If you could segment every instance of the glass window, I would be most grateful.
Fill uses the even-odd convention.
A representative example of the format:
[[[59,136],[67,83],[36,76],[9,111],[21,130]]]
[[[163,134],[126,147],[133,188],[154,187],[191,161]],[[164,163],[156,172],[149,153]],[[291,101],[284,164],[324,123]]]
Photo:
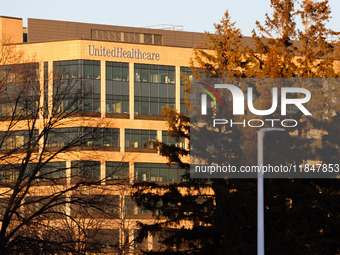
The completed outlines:
[[[141,73],[141,77],[140,82],[150,82],[150,70],[148,69],[140,69],[139,72],[136,72],[136,76],[139,73]],[[137,79],[136,80],[137,82]]]
[[[167,89],[167,85],[165,84],[160,84],[159,87],[159,97],[167,98],[166,97],[168,96],[167,91],[168,93]]]
[[[168,95],[170,98],[174,98],[175,96],[175,85],[173,84],[169,84],[168,87]]]
[[[106,86],[106,91],[107,95],[111,95],[112,93],[112,83],[108,83],[107,81]]]
[[[191,82],[192,82],[194,78],[194,75],[190,67],[180,67],[181,76],[180,79],[180,111],[184,113],[185,115],[189,115],[189,112],[186,105],[185,100],[185,93],[184,91],[186,79],[187,80]],[[204,78],[205,76],[203,70],[198,70],[198,76]]]
[[[48,113],[48,62],[44,62],[44,112],[45,114]]]
[[[67,61],[56,61],[53,63],[54,67],[54,109],[63,112],[100,112],[100,61],[84,60],[69,60]]]
[[[107,161],[106,164],[106,179],[109,180],[121,180],[128,179],[129,175],[129,163],[127,162],[117,162]]]
[[[129,79],[129,71],[128,66],[126,63],[124,66],[123,64],[122,73],[122,80],[124,81],[128,81]]]
[[[157,138],[157,131],[155,130],[149,130],[131,129],[126,129],[125,132],[125,145],[126,147],[137,148],[152,148],[152,144],[147,144],[147,142],[158,139]]]
[[[106,71],[113,75],[106,77],[106,113],[119,113],[128,114],[129,112],[128,105],[129,107],[129,87],[128,78],[129,70],[128,63],[112,62],[106,62],[106,69],[112,71]]]
[[[100,162],[98,161],[73,161],[72,160],[71,165],[72,178],[77,178],[93,180],[99,180],[100,178]]]
[[[93,195],[87,194],[87,195],[79,193],[73,193],[72,197],[71,210],[71,216],[75,216],[79,217],[81,214],[81,217],[86,218],[90,217],[91,218],[117,218],[120,212],[121,204],[120,197],[117,195],[102,195],[104,194],[97,195]]]
[[[175,68],[171,66],[151,65],[143,64],[135,64],[135,99],[135,114],[150,115],[161,115],[163,105],[173,107],[175,103],[175,85],[174,87]],[[160,101],[160,97],[164,99],[164,101]]]
[[[150,105],[150,114],[153,115],[158,115],[159,111],[158,107],[161,105],[157,102],[151,102]]]
[[[176,138],[172,137],[169,137],[168,135],[168,131],[162,131],[162,142],[169,145],[175,145],[176,147],[183,148],[185,147],[184,141],[184,137],[179,137],[179,139],[177,142]]]
[[[78,65],[70,65],[70,78],[77,78],[78,76]]]
[[[159,168],[156,166],[150,165],[150,179],[148,180],[153,181],[159,181]]]
[[[151,92],[151,97],[153,97],[157,98],[159,96],[158,92],[159,90],[159,86],[158,85],[154,85],[154,84],[150,86]]]
[[[97,64],[99,63],[93,65],[93,78],[99,80],[100,78],[100,65]]]
[[[176,165],[170,165],[170,168],[167,164],[159,163],[136,163],[134,164],[135,176],[135,180],[138,181],[166,181],[177,182],[182,180],[181,175],[183,174],[183,170],[181,169]]]
[[[109,62],[106,62],[106,79],[108,80],[112,80],[112,66],[107,63]]]
[[[44,62],[44,81],[47,81],[48,79],[48,62]]]
[[[86,79],[93,79],[93,66],[91,65],[84,65],[84,70],[83,77]]]
[[[113,129],[106,128],[102,129],[98,129],[99,134],[95,134],[100,136],[100,145],[98,146],[109,146],[118,147],[119,145],[119,129]],[[101,133],[102,130],[102,135]]]
[[[141,114],[146,115],[148,115],[150,112],[150,103],[146,101],[141,101]],[[145,100],[143,97],[142,100],[144,99]]]
[[[78,127],[73,128],[63,128],[53,129],[49,131],[47,141],[47,147],[60,147],[65,146],[72,147],[81,145],[84,146],[104,146],[119,147],[119,129],[102,128],[98,128],[84,127],[86,128]]]
[[[150,84],[146,83],[142,83],[141,86],[141,96],[146,97],[150,96]]]
[[[129,64],[128,63],[118,62],[106,62],[106,73],[107,75],[106,80],[126,81],[128,81],[129,68]]]
[[[116,81],[112,82],[112,89],[113,93],[111,94],[116,95],[122,95],[122,84],[119,82],[114,82]]]
[[[16,181],[19,175],[20,167],[22,166],[18,165],[0,165],[0,183],[11,183]]]
[[[85,250],[90,252],[94,252],[96,253],[103,250],[112,254],[118,253],[119,249],[114,247],[119,247],[119,229],[88,229],[87,231],[87,235],[86,235],[88,239],[85,243]]]
[[[94,94],[94,97],[98,96],[99,94],[100,96],[100,80],[94,80],[93,83],[93,87],[91,92]]]
[[[161,81],[159,75],[158,69],[151,69],[150,71],[151,77],[150,82],[155,83],[160,83]]]
[[[113,80],[117,80],[121,81],[122,79],[122,71],[120,67],[114,67],[116,66],[112,67],[112,78]]]
[[[17,149],[32,148],[37,145],[38,141],[38,130],[19,130],[21,131],[16,131],[0,132],[0,144],[2,144],[1,149],[8,149],[12,150]]]
[[[176,169],[175,166],[173,166],[169,169],[168,174],[168,179],[167,181],[173,182],[180,181],[181,179],[181,174],[176,170],[180,170],[181,169]]]
[[[0,117],[21,116],[26,116],[33,115],[37,114],[39,102],[39,88],[40,86],[38,80],[39,68],[39,64],[35,63],[30,64],[22,64],[7,66],[1,66],[1,82],[0,105]]]
[[[66,214],[66,205],[65,198],[64,196],[58,197],[53,197],[56,199],[54,199],[49,196],[43,197],[45,196],[28,196],[30,197],[26,197],[24,202],[23,203],[23,207],[25,213],[30,216],[39,210],[44,206],[48,204],[50,208],[46,208],[46,212],[51,212],[54,217],[56,216],[61,217]]]
[[[125,196],[125,210],[126,214],[134,215],[141,214],[151,214],[151,211],[143,209],[137,206],[135,202],[131,196]]]
[[[126,96],[130,95],[129,94],[129,86],[123,85],[122,88],[122,94]]]
[[[42,180],[61,180],[65,179],[66,175],[66,162],[64,161],[60,162],[51,162],[47,163],[43,166],[42,167],[39,172],[39,179]]]
[[[166,170],[164,169],[160,169],[158,179],[158,181],[169,181],[168,176],[169,172],[166,168]]]
[[[79,128],[60,128],[56,129],[52,129],[46,134],[47,138],[47,147],[62,147],[67,145],[70,144],[79,145],[80,133],[78,129]]]

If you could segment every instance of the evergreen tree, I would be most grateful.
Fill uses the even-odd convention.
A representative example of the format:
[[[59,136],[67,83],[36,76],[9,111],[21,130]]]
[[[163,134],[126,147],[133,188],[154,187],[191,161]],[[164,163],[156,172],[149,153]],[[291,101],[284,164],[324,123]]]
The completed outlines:
[[[231,21],[228,11],[226,11],[220,23],[214,23],[215,33],[206,32],[206,35],[209,41],[202,42],[202,46],[207,49],[214,52],[210,53],[206,50],[194,48],[194,58],[191,64],[193,67],[198,65],[209,78],[234,77],[243,77],[242,70],[246,69],[249,62],[246,56],[243,44],[241,31],[236,27],[236,23]],[[195,72],[197,78],[197,69]]]
[[[189,152],[188,148],[179,148],[175,146],[158,142],[153,145],[160,150],[161,155],[168,157],[170,163],[175,163],[187,170],[181,183],[162,184],[154,183],[139,183],[135,184],[136,191],[135,198],[139,206],[152,211],[157,215],[159,220],[154,224],[140,224],[141,230],[139,238],[143,240],[148,234],[161,235],[161,241],[164,246],[163,250],[147,252],[147,254],[223,254],[227,250],[240,254],[254,253],[256,248],[254,236],[256,232],[256,226],[247,224],[249,217],[255,220],[256,216],[252,212],[256,211],[255,200],[256,188],[254,179],[247,182],[242,181],[190,179],[189,172],[189,164],[184,162]],[[193,74],[200,77],[200,70],[204,70],[204,75],[210,77],[242,77],[241,67],[246,64],[244,52],[241,43],[242,37],[239,31],[231,21],[227,12],[219,25],[215,23],[216,34],[206,33],[211,41],[204,46],[219,53],[215,55],[198,49],[194,50],[195,57],[194,61],[203,67],[199,69],[192,68]],[[190,118],[171,109],[164,109],[164,115],[168,121],[169,129],[168,135],[178,140],[183,137],[190,139]],[[239,238],[247,242],[246,249],[239,253],[242,243],[235,247],[235,243]],[[190,89],[190,83],[187,79],[186,84],[187,93]],[[230,141],[230,148],[236,145],[236,141]],[[230,155],[225,155],[227,160],[234,160]],[[248,216],[242,215],[239,211],[248,212]],[[246,193],[253,198],[252,200],[245,196]],[[165,216],[166,221],[161,220],[160,216]],[[245,201],[253,201],[252,206]],[[203,142],[210,143],[205,140]]]
[[[253,67],[252,73],[260,77],[289,78],[293,76],[301,78],[329,78],[338,77],[340,71],[334,68],[336,56],[335,43],[330,41],[329,38],[338,34],[326,28],[326,24],[330,17],[330,9],[327,1],[302,1],[299,10],[294,10],[298,1],[271,1],[273,13],[272,17],[267,16],[264,27],[257,22],[257,27],[263,37],[260,37],[253,31],[253,37],[257,44],[253,59],[257,60]],[[337,216],[338,206],[332,202],[328,204],[324,201],[334,201],[340,198],[335,191],[339,191],[339,180],[297,179],[274,179],[265,181],[265,218],[266,252],[278,254],[335,254],[339,252]],[[314,115],[308,119],[298,115],[293,117],[301,120],[296,133],[292,138],[301,139],[300,148],[294,150],[297,156],[296,160],[316,158],[325,163],[339,163],[339,141],[336,134],[340,130],[336,120],[339,109],[338,95],[339,97],[338,81],[330,80],[314,83],[299,79],[299,85],[308,89],[313,94],[308,108]],[[259,92],[258,105],[262,105],[269,101],[265,98],[260,102],[263,93]],[[298,29],[295,20],[302,19],[303,30]],[[312,130],[323,137],[311,138]],[[279,145],[286,150],[293,151],[291,147]],[[290,154],[289,159],[294,159]]]
[[[202,69],[207,77],[223,77],[292,78],[338,77],[335,60],[339,52],[336,43],[329,41],[329,37],[338,34],[326,28],[326,23],[330,16],[330,9],[327,1],[318,2],[310,0],[302,1],[300,6],[296,0],[271,0],[272,15],[266,15],[265,25],[257,24],[258,32],[253,31],[254,48],[244,47],[240,30],[231,21],[227,11],[220,24],[215,24],[216,34],[207,33],[209,40],[204,45],[214,53],[195,48],[192,69],[196,77],[200,76],[198,71]],[[150,251],[146,254],[256,254],[256,180],[233,179],[221,180],[190,179],[187,173],[183,182],[170,184],[144,183],[135,184],[136,191],[135,198],[139,206],[153,211],[158,220],[153,224],[140,224],[141,229],[140,240],[150,234],[161,234],[160,240],[164,246],[162,251]],[[274,179],[265,181],[265,218],[266,254],[339,254],[339,204],[339,180],[295,179]],[[276,146],[265,151],[273,159],[287,160],[287,162],[300,162],[311,157],[317,157],[324,162],[339,163],[339,140],[338,135],[339,90],[335,82],[318,88],[314,83],[301,84],[314,92],[311,106],[316,114],[308,121],[299,113],[293,117],[302,121],[293,138],[288,134],[280,141],[281,149]],[[230,131],[230,147],[241,143],[233,163],[238,164],[242,163],[255,164],[256,150],[255,132],[237,129]],[[170,126],[169,135],[179,139],[183,137],[190,138],[189,118],[173,110],[166,110],[165,114]],[[189,156],[189,151],[159,142],[154,145],[159,148],[162,155],[168,157],[170,163],[176,163],[188,170],[190,165],[183,163],[183,157]],[[260,84],[254,87],[257,100],[253,104],[256,109],[270,109],[272,86],[264,87]],[[311,140],[308,133],[311,128],[321,130],[322,138],[317,141]],[[300,17],[305,30],[299,30],[296,21]],[[186,92],[190,91],[190,84],[186,83]],[[226,156],[227,161],[232,159],[230,154]],[[224,112],[228,118],[231,113]]]
[[[294,20],[295,4],[296,1],[288,0],[270,0],[273,12],[272,16],[266,15],[265,25],[261,25],[257,20],[256,25],[258,32],[259,30],[260,35],[253,29],[252,37],[255,42],[255,49],[249,49],[249,52],[252,57],[252,61],[253,65],[247,70],[248,77],[273,78],[292,77],[296,69],[296,65],[294,62],[295,53],[297,44],[293,41],[296,37],[296,24]]]

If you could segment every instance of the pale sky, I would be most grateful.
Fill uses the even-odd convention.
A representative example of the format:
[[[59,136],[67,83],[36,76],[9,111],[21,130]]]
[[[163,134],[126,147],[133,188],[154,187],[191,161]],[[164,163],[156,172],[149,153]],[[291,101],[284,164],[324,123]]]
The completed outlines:
[[[203,32],[208,31],[213,32],[213,24],[220,21],[226,9],[228,9],[233,21],[236,21],[238,26],[244,35],[250,35],[256,20],[263,21],[266,12],[270,11],[269,0],[210,0],[206,1],[182,0],[163,1],[157,0],[90,0],[54,0],[50,1],[42,0],[10,0],[1,2],[0,15],[18,17],[23,18],[25,26],[28,18],[36,18],[58,20],[125,26],[143,27],[162,24],[182,25],[185,31]],[[329,27],[336,31],[340,31],[340,0],[329,0],[332,11],[333,18],[329,23]]]

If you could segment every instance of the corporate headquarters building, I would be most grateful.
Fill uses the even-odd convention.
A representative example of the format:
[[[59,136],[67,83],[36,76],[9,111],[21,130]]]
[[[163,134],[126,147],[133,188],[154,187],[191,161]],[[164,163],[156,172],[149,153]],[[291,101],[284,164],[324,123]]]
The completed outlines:
[[[58,215],[50,219],[35,217],[38,228],[34,230],[24,228],[23,234],[32,237],[36,234],[41,239],[48,238],[46,245],[61,237],[47,230],[50,223],[62,230],[61,234],[69,235],[75,244],[74,250],[84,251],[76,254],[86,254],[96,250],[110,254],[120,253],[129,254],[138,254],[140,250],[160,250],[157,236],[150,235],[142,244],[133,241],[139,232],[137,222],[147,223],[155,221],[151,213],[136,206],[131,196],[132,184],[144,181],[167,183],[180,181],[184,170],[175,165],[168,166],[167,158],[163,157],[146,142],[156,140],[188,148],[188,140],[175,141],[167,135],[167,123],[161,113],[164,106],[168,106],[178,111],[186,112],[183,74],[192,77],[189,67],[194,47],[201,48],[200,42],[208,40],[205,34],[172,30],[128,27],[35,19],[28,19],[27,27],[23,27],[23,19],[1,16],[0,21],[0,40],[2,44],[0,58],[0,224],[9,223],[4,221],[13,211],[14,223],[6,230],[11,231],[21,225],[25,227],[29,212],[38,211],[45,198],[58,194],[67,202],[56,206]],[[26,66],[21,63],[29,63],[34,77],[27,84],[37,89],[34,93],[24,88],[15,101],[10,98],[11,93],[25,83],[20,75],[21,67],[11,72],[14,66]],[[29,163],[35,168],[41,157],[48,154],[48,163],[39,167],[34,179],[38,183],[28,190],[23,189],[31,179],[20,175],[20,167],[24,165],[30,175]],[[83,208],[76,196],[93,198],[104,214],[97,213],[96,208]],[[39,108],[36,122],[13,114],[13,111],[30,113]],[[11,199],[15,189],[19,195],[24,194],[18,202]],[[29,142],[39,134],[43,134],[37,145]],[[7,62],[5,57],[13,52],[20,52]],[[50,123],[53,127],[47,137],[45,129]],[[251,47],[254,42],[248,38],[242,38]],[[86,180],[97,181],[94,185],[87,185]],[[0,250],[4,234],[0,230]],[[23,182],[16,187],[16,180],[21,178]],[[79,178],[84,184],[76,189]],[[65,187],[70,188],[68,193],[63,193]],[[22,160],[30,156],[30,162]],[[46,172],[51,173],[44,178]]]
[[[111,198],[115,201],[119,201],[119,208],[115,208],[118,219],[106,219],[101,226],[101,230],[96,229],[95,239],[107,244],[128,242],[136,249],[141,248],[132,243],[137,232],[136,221],[146,222],[152,220],[149,214],[132,205],[132,210],[126,211],[127,205],[132,204],[128,186],[137,181],[179,182],[183,171],[176,166],[168,167],[166,158],[159,155],[157,151],[145,145],[148,140],[157,140],[169,143],[173,140],[167,136],[167,125],[161,113],[163,106],[169,106],[179,111],[186,111],[181,73],[189,73],[189,62],[193,52],[193,47],[201,47],[199,42],[206,40],[205,34],[170,30],[103,25],[34,19],[28,19],[27,27],[23,28],[23,22],[21,18],[0,17],[0,39],[7,43],[7,47],[12,47],[24,53],[24,58],[33,59],[40,88],[39,104],[45,107],[45,115],[51,110],[56,80],[68,91],[67,85],[73,80],[79,90],[86,94],[86,103],[81,103],[77,109],[79,113],[54,130],[47,144],[48,148],[60,148],[66,145],[69,139],[81,128],[100,132],[100,137],[85,140],[76,150],[61,153],[49,162],[48,167],[57,169],[64,168],[69,179],[72,175],[70,168],[79,163],[87,172],[86,176],[92,179],[102,180],[102,187],[120,178],[114,172],[118,167],[129,176],[129,181],[119,185],[113,185],[104,192],[105,199]],[[22,145],[27,139],[24,125],[9,134],[1,149],[7,151]],[[7,170],[1,173],[2,183],[9,183],[17,178],[15,171]],[[151,236],[142,245],[143,249],[156,249],[157,239]],[[0,116],[5,117],[10,111],[11,105],[2,100],[0,107]],[[31,196],[40,196],[48,182],[44,182],[37,187],[37,191],[31,191]],[[2,134],[8,129],[7,120],[2,119]],[[72,215],[72,206],[66,204],[65,213]],[[67,105],[66,99],[57,106],[61,109]],[[179,146],[185,146],[188,141],[179,141]],[[128,254],[134,251],[129,248]],[[91,225],[87,230],[91,232]]]

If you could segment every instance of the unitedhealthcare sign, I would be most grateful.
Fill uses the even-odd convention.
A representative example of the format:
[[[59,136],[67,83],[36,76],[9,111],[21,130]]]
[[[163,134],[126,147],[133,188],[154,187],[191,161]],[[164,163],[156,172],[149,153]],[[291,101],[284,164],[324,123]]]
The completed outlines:
[[[93,45],[88,45],[88,54],[91,56],[102,56],[116,58],[126,58],[133,59],[150,60],[154,60],[159,61],[160,59],[160,54],[155,52],[145,52],[138,50],[140,49],[136,49],[130,48],[132,49],[126,50],[121,47],[104,48],[103,46],[97,47]]]

